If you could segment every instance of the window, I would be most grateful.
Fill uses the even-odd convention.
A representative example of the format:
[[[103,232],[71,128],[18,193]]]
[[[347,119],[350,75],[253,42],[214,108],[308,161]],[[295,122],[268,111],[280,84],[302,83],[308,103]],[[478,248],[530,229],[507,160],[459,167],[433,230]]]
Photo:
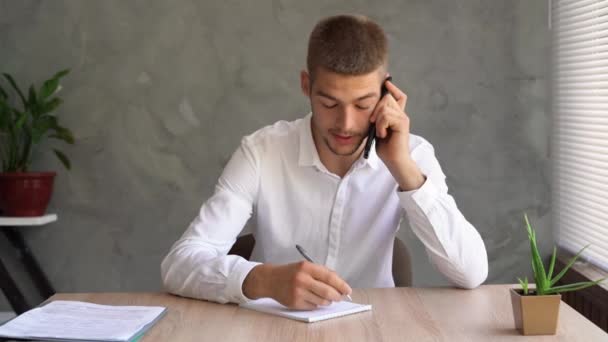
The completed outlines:
[[[591,244],[582,257],[608,272],[608,0],[553,0],[551,6],[552,42],[552,99],[553,127],[552,131],[553,175],[553,217],[558,245],[572,252],[576,252],[587,244]]]

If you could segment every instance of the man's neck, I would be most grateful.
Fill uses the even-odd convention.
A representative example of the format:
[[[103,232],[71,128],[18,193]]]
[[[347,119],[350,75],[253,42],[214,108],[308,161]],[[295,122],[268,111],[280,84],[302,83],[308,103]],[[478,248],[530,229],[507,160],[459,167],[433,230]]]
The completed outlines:
[[[323,139],[319,137],[317,138],[313,133],[313,140],[320,160],[327,170],[332,173],[337,175],[342,178],[348,173],[354,163],[358,160],[362,153],[364,148],[364,144],[362,144],[355,153],[347,156],[343,156],[335,154],[327,147],[323,141],[316,141]]]

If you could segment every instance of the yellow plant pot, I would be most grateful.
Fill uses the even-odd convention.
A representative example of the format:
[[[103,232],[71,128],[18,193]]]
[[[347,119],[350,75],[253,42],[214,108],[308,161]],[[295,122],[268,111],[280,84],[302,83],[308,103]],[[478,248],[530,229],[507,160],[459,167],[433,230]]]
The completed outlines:
[[[555,335],[559,316],[559,307],[561,300],[561,295],[542,295],[544,296],[528,295],[524,296],[522,290],[518,289],[511,289],[510,292],[515,324],[516,328],[524,335]]]

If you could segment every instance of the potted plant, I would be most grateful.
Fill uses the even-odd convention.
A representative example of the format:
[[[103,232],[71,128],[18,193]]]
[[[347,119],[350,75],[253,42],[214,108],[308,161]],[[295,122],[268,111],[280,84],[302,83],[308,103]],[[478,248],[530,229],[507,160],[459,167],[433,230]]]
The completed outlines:
[[[63,101],[55,95],[61,88],[59,84],[61,78],[67,74],[70,70],[62,70],[43,83],[41,87],[37,90],[34,85],[30,85],[27,98],[10,74],[4,73],[4,77],[19,99],[10,100],[8,90],[0,85],[0,156],[2,171],[0,175],[0,213],[5,216],[39,216],[44,214],[50,200],[55,172],[29,172],[33,150],[47,138],[57,139],[72,145],[74,141],[72,132],[68,129],[59,125],[57,117],[53,113]],[[54,153],[66,169],[70,169],[70,161],[63,152],[53,149]]]
[[[579,290],[596,285],[607,278],[592,281],[575,283],[557,286],[557,283],[573,265],[588,245],[580,250],[557,275],[553,276],[557,250],[554,246],[549,266],[546,272],[537,246],[535,230],[531,227],[528,217],[524,215],[530,246],[532,260],[531,260],[534,277],[535,287],[530,288],[527,277],[518,279],[522,289],[511,289],[510,292],[515,324],[517,329],[524,335],[554,335],[556,331],[561,297],[560,293]]]

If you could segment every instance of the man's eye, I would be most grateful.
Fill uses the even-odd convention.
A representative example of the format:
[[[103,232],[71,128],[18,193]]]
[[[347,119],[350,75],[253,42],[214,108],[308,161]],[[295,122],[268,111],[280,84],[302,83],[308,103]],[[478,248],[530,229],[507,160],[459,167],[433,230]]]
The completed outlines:
[[[367,110],[371,107],[367,106],[364,106],[356,105],[356,108],[362,110]]]
[[[338,104],[333,104],[329,105],[324,103],[321,104],[326,108],[330,109],[336,107],[337,105]]]

